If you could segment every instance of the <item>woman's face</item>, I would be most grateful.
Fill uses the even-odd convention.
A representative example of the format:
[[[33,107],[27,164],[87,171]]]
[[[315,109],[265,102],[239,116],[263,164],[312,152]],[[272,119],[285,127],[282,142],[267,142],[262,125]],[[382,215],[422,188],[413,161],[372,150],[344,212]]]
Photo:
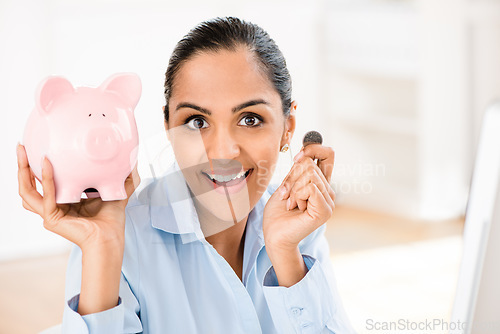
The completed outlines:
[[[194,201],[197,208],[210,213],[222,221],[236,223],[244,219],[257,202],[269,183],[275,168],[281,146],[290,141],[295,125],[294,106],[290,116],[286,120],[283,114],[280,96],[248,50],[242,47],[235,51],[205,52],[194,56],[182,65],[175,78],[169,105],[169,122],[165,124],[168,137],[172,144],[176,159],[194,196]]]

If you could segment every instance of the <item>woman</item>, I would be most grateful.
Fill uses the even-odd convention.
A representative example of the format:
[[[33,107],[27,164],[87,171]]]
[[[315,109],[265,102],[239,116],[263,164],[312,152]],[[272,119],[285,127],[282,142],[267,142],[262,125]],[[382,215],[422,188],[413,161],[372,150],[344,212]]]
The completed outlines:
[[[331,148],[316,144],[308,145],[296,156],[294,165],[279,188],[269,185],[280,151],[286,151],[295,129],[296,102],[291,100],[291,79],[282,54],[272,39],[258,26],[233,18],[219,18],[199,24],[178,43],[171,57],[166,74],[164,118],[167,135],[177,160],[163,178],[146,182],[141,191],[133,192],[140,181],[135,168],[125,182],[128,200],[104,202],[97,198],[70,205],[56,205],[51,163],[45,158],[42,173],[43,198],[36,190],[23,147],[18,145],[19,184],[23,205],[43,218],[45,227],[76,244],[70,256],[66,281],[66,303],[63,322],[63,329],[69,333],[346,333],[352,332],[335,287],[323,225],[331,217],[334,206],[334,194],[329,184],[333,167],[333,152]]]

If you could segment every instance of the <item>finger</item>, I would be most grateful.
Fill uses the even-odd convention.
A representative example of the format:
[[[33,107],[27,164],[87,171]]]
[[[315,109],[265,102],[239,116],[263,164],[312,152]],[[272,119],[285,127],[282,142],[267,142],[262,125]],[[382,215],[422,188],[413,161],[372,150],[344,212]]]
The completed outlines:
[[[297,200],[295,196],[295,192],[299,189],[303,188],[307,183],[313,182],[313,180],[320,180],[315,174],[314,168],[314,164],[311,159],[308,159],[303,162],[307,169],[301,174],[297,178],[294,182],[290,187],[289,193],[289,197],[287,203],[287,208],[290,210],[296,206],[303,211],[306,207],[306,203],[302,201]]]
[[[332,190],[331,188],[324,178],[321,171],[315,164],[311,162],[311,165],[308,170],[301,175],[292,186],[290,190],[290,198],[289,196],[290,203],[290,207],[294,208],[296,203],[299,209],[305,209],[306,203],[298,203],[294,195],[297,190],[302,188],[308,183],[315,183],[318,188],[325,197],[328,197],[329,200],[332,201],[329,189]]]
[[[30,182],[34,189],[35,188],[36,190],[36,185],[35,176],[31,168],[30,169]]]
[[[29,211],[36,213],[30,205],[23,199],[22,202],[22,206]]]
[[[30,168],[25,149],[22,145],[19,144],[16,149],[18,164],[18,176],[19,194],[23,200],[36,214],[43,215],[43,199],[36,189],[36,183],[31,179],[33,178],[31,168]]]
[[[313,163],[314,169],[315,171],[322,181],[325,187],[323,188],[318,186],[321,191],[322,189],[322,193],[325,194],[325,190],[327,192],[333,202],[335,199],[335,193],[332,188],[329,181],[326,178],[322,171],[317,165]]]
[[[332,207],[328,204],[327,199],[323,196],[321,192],[318,188],[315,183],[309,183],[304,187],[298,190],[295,195],[297,199],[307,201],[307,212],[312,219],[318,220],[323,223],[332,216],[333,211]]]
[[[291,192],[286,205],[287,210],[292,210],[296,207],[298,207],[302,212],[307,206],[307,205],[306,201],[299,199],[296,198],[295,193],[296,192]]]
[[[321,169],[315,164],[311,158],[307,157],[299,162],[296,162],[289,173],[285,178],[282,183],[283,188],[279,188],[282,195],[282,200],[286,199],[290,196],[293,186],[302,175],[307,174],[313,175],[315,170],[319,176],[321,180],[325,185],[325,188],[319,184],[318,185],[323,192],[327,190],[333,200],[334,196],[333,190],[330,185],[330,184],[325,177]]]
[[[301,211],[305,211],[307,208],[307,200],[299,199],[301,198],[296,198],[295,201],[297,204],[298,209]]]
[[[282,182],[279,188],[280,190],[282,200],[286,199],[290,196],[290,191],[293,185],[302,174],[309,168],[314,165],[313,161],[310,159],[305,159],[301,161],[294,163],[291,169]]]
[[[42,177],[43,199],[43,216],[44,220],[48,220],[57,210],[57,206],[55,198],[55,188],[53,174],[53,169],[52,165],[49,160],[45,156],[42,163]]]
[[[330,189],[332,188],[328,186],[328,187],[331,191],[334,194],[332,195],[331,196],[329,191],[327,194],[323,193],[323,196],[328,205],[331,209],[333,211],[335,207],[334,201],[335,197],[335,195],[333,191],[333,189]]]
[[[299,201],[294,194],[308,183],[314,183],[321,192],[327,202],[333,209],[335,196],[333,189],[331,187],[326,181],[323,174],[315,164],[312,164],[312,168],[302,175],[292,187],[290,193],[289,202],[290,200],[289,206],[292,210],[297,203],[297,207],[303,211],[306,207],[306,203],[299,203]]]
[[[332,148],[327,146],[324,146],[320,144],[310,144],[305,147],[295,156],[294,161],[299,162],[305,157],[309,157],[313,160],[318,159],[317,165],[323,173],[328,183],[330,183],[331,177],[333,171],[335,154]]]

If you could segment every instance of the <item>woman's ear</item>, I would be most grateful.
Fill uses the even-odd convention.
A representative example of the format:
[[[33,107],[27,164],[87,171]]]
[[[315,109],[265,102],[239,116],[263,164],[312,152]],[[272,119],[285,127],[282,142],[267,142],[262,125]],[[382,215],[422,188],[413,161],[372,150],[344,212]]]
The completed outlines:
[[[296,122],[296,117],[297,103],[294,99],[291,104],[289,115],[287,117],[285,121],[285,127],[282,139],[281,147],[286,144],[290,144],[292,138],[295,130]]]
[[[166,132],[167,138],[170,142],[170,140],[169,125],[167,121],[165,119],[164,121],[164,127]],[[165,106],[162,107],[163,112],[164,114]]]
[[[164,127],[166,132],[167,138],[170,142],[170,134],[168,122],[164,121]]]

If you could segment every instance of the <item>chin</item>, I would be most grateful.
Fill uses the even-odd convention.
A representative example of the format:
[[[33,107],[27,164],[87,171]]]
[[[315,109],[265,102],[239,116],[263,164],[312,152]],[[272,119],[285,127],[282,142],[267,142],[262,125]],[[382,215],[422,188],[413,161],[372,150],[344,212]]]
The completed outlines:
[[[233,212],[236,217],[237,221],[239,221],[249,214],[250,210],[250,202],[248,192],[244,191],[238,194],[231,194],[227,195],[218,193],[214,191],[212,191],[196,196],[199,203],[214,216],[224,221],[234,221]]]

